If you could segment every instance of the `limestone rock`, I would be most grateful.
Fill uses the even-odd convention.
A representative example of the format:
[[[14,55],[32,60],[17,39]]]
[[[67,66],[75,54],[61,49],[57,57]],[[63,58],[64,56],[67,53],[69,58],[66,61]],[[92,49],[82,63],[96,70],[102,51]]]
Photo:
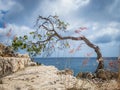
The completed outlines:
[[[83,78],[83,73],[81,72],[79,72],[76,77],[78,79]]]
[[[79,72],[76,77],[77,78],[79,79],[82,78],[92,79],[96,76],[90,72]]]
[[[36,62],[32,62],[32,61],[28,63],[28,66],[36,66],[38,64]]]
[[[64,69],[66,70],[62,70],[56,73],[58,74],[71,75],[75,74],[74,73],[73,71],[69,69]]]
[[[18,87],[21,90],[67,90],[68,88],[72,88],[76,86],[80,88],[80,86],[85,82],[81,80],[77,80],[74,76],[70,75],[63,75],[65,74],[60,75],[60,74],[58,75],[57,73],[59,70],[53,66],[35,66],[33,67],[28,67],[23,70],[20,71],[12,74],[12,75],[7,76],[3,78],[2,79],[2,84],[0,84],[0,88],[3,88],[5,90],[18,90]],[[87,88],[91,87],[91,84],[90,83],[86,81],[88,85],[84,84],[85,87],[83,88]],[[94,86],[93,84],[91,90],[93,90]]]
[[[4,61],[0,59],[0,69],[1,67],[0,72],[0,77],[4,75],[4,76],[9,74],[12,73],[12,67],[10,63],[6,61]]]
[[[119,90],[119,89],[117,81],[113,80],[109,82],[105,82],[101,83],[101,85],[91,81],[92,80],[86,79],[77,79],[73,76],[68,74],[69,75],[61,74],[56,74],[60,71],[58,69],[53,66],[48,66],[40,65],[42,66],[26,67],[26,68],[12,74],[1,79],[0,84],[0,90]]]
[[[24,58],[10,57],[0,57],[0,77],[6,76],[7,75],[11,73],[13,73],[17,71],[25,68],[26,67],[32,65],[29,63],[33,62],[29,59],[31,58]],[[36,65],[34,62],[34,67]]]
[[[31,61],[29,55],[28,54],[24,54],[14,53],[14,51],[8,46],[6,46],[1,43],[0,44],[0,77],[6,76],[7,75],[11,73],[13,73],[26,67],[27,66],[33,66],[38,65],[36,63]]]
[[[28,54],[21,54],[17,53],[16,56],[16,57],[23,58],[30,58]]]

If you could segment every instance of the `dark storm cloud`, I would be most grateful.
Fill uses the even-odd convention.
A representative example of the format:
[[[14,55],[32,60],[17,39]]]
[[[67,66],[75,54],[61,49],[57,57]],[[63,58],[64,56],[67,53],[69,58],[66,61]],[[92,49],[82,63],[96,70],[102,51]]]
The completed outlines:
[[[115,21],[120,22],[120,0],[91,0],[89,4],[85,6],[79,11],[78,15],[86,19],[86,20],[93,21],[100,21],[104,22]]]
[[[16,2],[16,3],[9,11],[4,17],[5,17],[5,21],[11,23],[22,24],[22,25],[26,24],[30,22],[29,20],[31,17],[34,11],[40,3],[42,1],[40,0],[15,0]]]

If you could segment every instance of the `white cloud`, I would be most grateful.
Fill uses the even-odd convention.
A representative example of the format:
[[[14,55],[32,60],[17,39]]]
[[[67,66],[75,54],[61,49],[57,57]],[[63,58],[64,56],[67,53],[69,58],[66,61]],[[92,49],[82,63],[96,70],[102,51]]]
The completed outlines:
[[[75,2],[79,7],[82,6],[89,4],[90,0],[72,0],[74,1],[72,2],[76,1]]]
[[[18,26],[14,24],[8,24],[8,27],[6,28],[11,28],[14,34],[17,34],[17,36],[28,35],[29,33],[30,32],[35,30],[33,29],[32,29],[26,26]]]
[[[72,15],[75,10],[76,12],[76,10],[81,8],[79,7],[83,7],[83,6],[88,4],[90,0],[56,0],[53,2],[49,0],[45,0],[41,3],[43,4],[39,4],[41,5],[39,6],[37,11],[34,13],[39,12],[40,14],[42,10],[42,14],[46,15],[51,14],[55,14],[55,13],[59,15],[60,16],[67,16],[65,17],[69,16],[68,17]]]
[[[0,28],[0,42],[6,43],[6,41],[9,41],[13,40],[14,36],[19,36],[17,37],[21,36],[26,35],[31,35],[28,33],[35,30],[33,29],[32,29],[26,26],[18,26],[14,24],[7,24],[6,28]],[[10,30],[11,28],[11,33],[10,31],[11,34],[9,38],[7,35],[7,34]],[[11,42],[9,42],[9,43],[10,43]]]
[[[75,10],[76,10],[81,7],[89,3],[90,0],[62,0],[56,3],[59,5],[54,6],[59,10],[55,11],[59,13],[57,14],[61,13],[59,14],[63,14],[64,11],[64,14],[69,14],[73,12]]]
[[[91,36],[89,33],[89,38],[93,41],[98,41],[96,42],[102,43],[102,42],[104,39],[104,43],[108,43],[107,41],[109,41],[109,43],[111,42],[117,43],[119,41],[120,41],[120,40],[116,40],[120,37],[119,36],[120,31],[119,28],[120,24],[116,22],[111,22],[109,23],[104,25],[102,24],[96,24],[92,27],[94,31]]]
[[[115,28],[119,26],[120,26],[120,23],[116,22],[110,22],[108,25],[108,27]]]

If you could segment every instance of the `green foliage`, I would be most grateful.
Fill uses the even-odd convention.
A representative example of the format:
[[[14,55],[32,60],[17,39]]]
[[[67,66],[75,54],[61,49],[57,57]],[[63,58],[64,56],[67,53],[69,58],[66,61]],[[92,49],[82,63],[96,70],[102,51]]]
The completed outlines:
[[[31,35],[35,33],[36,32],[30,32]]]
[[[57,19],[58,21],[57,28],[60,30],[66,31],[67,27],[68,27],[69,23],[64,23],[66,22],[59,20],[61,19]]]
[[[53,53],[54,48],[53,50],[54,46],[50,47],[50,43],[55,42],[57,42],[57,40],[55,36],[54,35],[56,31],[54,30],[58,29],[64,31],[66,31],[67,27],[70,24],[63,22],[65,21],[60,20],[58,16],[54,15],[56,16],[50,16],[47,18],[43,18],[41,15],[38,20],[37,18],[37,22],[37,23],[36,27],[37,27],[36,29],[38,30],[34,31],[33,31],[29,33],[30,35],[30,37],[27,36],[29,35],[19,36],[21,37],[16,37],[12,42],[12,48],[16,51],[20,49],[24,49],[25,50],[32,56],[39,54],[41,54],[43,52],[49,52],[50,55],[52,51]],[[64,47],[69,47],[68,43],[64,44],[63,43]],[[40,22],[42,22],[43,23],[39,23],[38,21],[40,21],[40,20],[44,20]]]
[[[38,34],[38,38],[41,39],[42,35]]]
[[[23,38],[25,39],[23,40],[25,40],[29,39],[28,38],[27,34],[26,36],[25,34]]]
[[[67,42],[64,44],[66,48],[70,48],[70,46],[68,42]]]
[[[27,51],[32,55],[40,54],[42,49],[42,45],[37,46],[36,44],[33,44],[27,47]]]
[[[22,47],[23,43],[23,41],[17,38],[15,38],[17,39],[13,41],[12,44],[13,49],[16,51],[18,50],[18,47]],[[21,37],[20,36],[20,38],[21,38]]]
[[[13,50],[18,51],[16,50],[23,49],[24,49],[32,56],[39,54],[40,54],[42,49],[44,48],[44,44],[41,44],[33,43],[31,39],[31,41],[28,40],[28,36],[26,35],[25,34],[22,38],[22,36],[18,37],[16,37],[16,39],[12,41],[12,46]],[[41,38],[41,36],[42,35],[38,34],[38,38]],[[34,34],[33,31],[32,34]]]

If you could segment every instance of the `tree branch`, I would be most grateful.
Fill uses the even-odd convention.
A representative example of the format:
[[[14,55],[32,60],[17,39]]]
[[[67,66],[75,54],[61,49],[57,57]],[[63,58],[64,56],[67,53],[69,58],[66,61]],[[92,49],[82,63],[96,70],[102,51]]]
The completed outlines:
[[[45,22],[49,22],[51,24],[52,28],[52,30],[54,30],[54,26],[51,20],[50,19],[51,15],[49,16],[47,17],[49,18],[47,18],[40,16],[39,16],[37,21],[39,21],[39,19],[45,20]],[[43,25],[46,23],[42,24]]]
[[[47,42],[51,40],[51,38],[55,36],[55,34],[53,34],[46,39],[42,41],[38,41],[36,42],[37,44],[42,43],[43,43]]]

